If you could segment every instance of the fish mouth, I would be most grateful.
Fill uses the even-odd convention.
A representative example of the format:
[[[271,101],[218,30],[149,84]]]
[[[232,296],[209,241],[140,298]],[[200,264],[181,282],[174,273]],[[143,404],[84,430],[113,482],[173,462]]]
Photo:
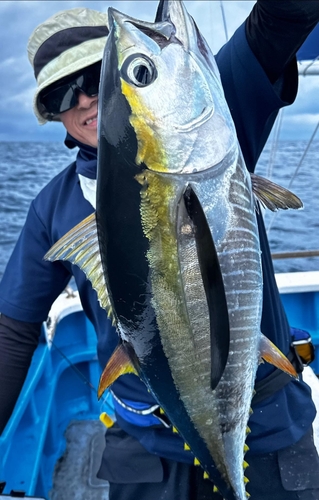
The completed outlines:
[[[178,131],[183,132],[187,132],[196,128],[197,128],[209,120],[212,116],[214,112],[214,107],[212,106],[208,106],[203,109],[202,113],[192,120],[184,124],[178,125],[174,125],[174,128]]]

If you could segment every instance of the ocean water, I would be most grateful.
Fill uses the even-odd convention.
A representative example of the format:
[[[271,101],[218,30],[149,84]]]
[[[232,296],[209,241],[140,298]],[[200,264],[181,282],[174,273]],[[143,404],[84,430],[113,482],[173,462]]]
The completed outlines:
[[[3,274],[6,265],[25,220],[30,203],[44,185],[54,176],[69,164],[76,157],[76,150],[69,150],[61,143],[28,143],[0,142],[0,155],[1,159],[0,178],[0,280]],[[319,177],[318,173],[319,153],[319,141],[315,141],[307,153],[290,188],[303,200],[304,209],[296,211],[278,211],[275,216],[270,212],[266,211],[264,215],[266,228],[270,226],[269,239],[272,252],[308,250],[319,250]],[[271,143],[267,144],[255,172],[271,179],[287,188],[305,151],[307,143],[303,141],[284,141],[278,143],[276,154],[274,155]],[[319,257],[275,260],[274,267],[276,272],[288,272],[314,270],[319,270]]]

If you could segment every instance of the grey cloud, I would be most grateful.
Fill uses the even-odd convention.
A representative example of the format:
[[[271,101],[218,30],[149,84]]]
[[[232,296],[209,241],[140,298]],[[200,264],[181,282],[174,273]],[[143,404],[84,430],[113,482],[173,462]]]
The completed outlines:
[[[0,5],[0,77],[2,96],[0,103],[0,140],[63,140],[64,135],[63,128],[60,124],[50,124],[43,127],[39,126],[33,114],[32,107],[32,97],[36,86],[31,66],[28,60],[26,49],[29,36],[36,26],[55,13],[62,10],[82,6],[102,11],[106,11],[111,5],[117,9],[135,17],[147,20],[153,20],[158,2],[145,0],[135,1],[124,0],[114,1],[5,1],[1,0]],[[219,1],[210,1],[195,0],[186,2],[187,7],[215,54],[225,40],[225,34]],[[223,2],[229,36],[246,19],[255,1],[236,1],[232,0]],[[315,91],[306,91],[299,95],[295,105],[287,111],[288,116],[303,112],[316,113],[318,100]]]

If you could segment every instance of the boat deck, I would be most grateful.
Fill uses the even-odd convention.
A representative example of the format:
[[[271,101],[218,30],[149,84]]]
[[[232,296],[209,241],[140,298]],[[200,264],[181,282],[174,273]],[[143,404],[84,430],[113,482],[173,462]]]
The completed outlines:
[[[66,448],[64,454],[57,462],[54,469],[52,489],[49,493],[49,500],[108,500],[109,483],[96,477],[99,468],[104,447],[104,437],[106,428],[100,421],[94,420],[86,420],[82,421],[72,420],[65,431]]]

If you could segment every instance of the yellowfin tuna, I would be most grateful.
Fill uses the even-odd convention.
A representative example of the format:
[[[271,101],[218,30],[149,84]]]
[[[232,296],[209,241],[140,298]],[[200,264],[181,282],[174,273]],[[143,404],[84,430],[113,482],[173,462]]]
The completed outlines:
[[[128,17],[113,9],[109,9],[110,32],[104,56],[99,97],[99,150],[96,212],[56,244],[45,257],[50,260],[65,259],[80,266],[92,282],[101,303],[118,329],[120,343],[101,377],[99,395],[123,373],[137,373],[145,383],[208,476],[228,500],[245,500],[244,458],[246,430],[257,367],[262,358],[294,376],[296,372],[287,359],[260,331],[263,286],[258,232],[256,220],[254,191],[268,208],[299,208],[302,202],[291,193],[254,175],[252,181],[243,161],[230,113],[225,100],[217,66],[208,46],[182,2],[169,0],[160,3],[155,24],[144,22]]]

